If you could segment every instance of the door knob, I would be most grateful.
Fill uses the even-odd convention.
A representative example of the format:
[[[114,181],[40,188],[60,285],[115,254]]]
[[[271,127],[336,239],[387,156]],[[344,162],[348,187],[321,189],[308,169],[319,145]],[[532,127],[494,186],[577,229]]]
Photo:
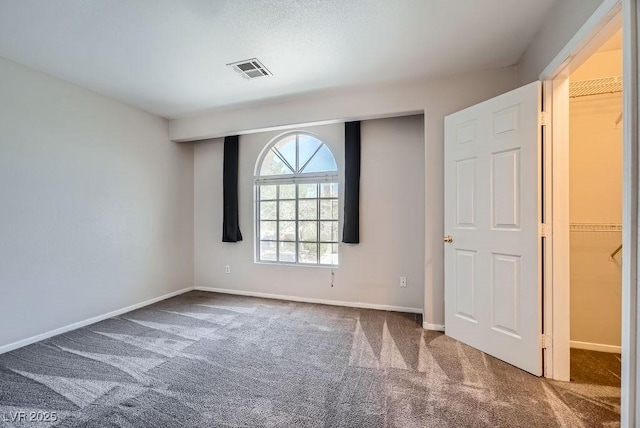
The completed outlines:
[[[453,237],[450,235],[446,235],[448,236],[445,236],[443,240],[444,240],[445,243],[452,243],[453,241]]]

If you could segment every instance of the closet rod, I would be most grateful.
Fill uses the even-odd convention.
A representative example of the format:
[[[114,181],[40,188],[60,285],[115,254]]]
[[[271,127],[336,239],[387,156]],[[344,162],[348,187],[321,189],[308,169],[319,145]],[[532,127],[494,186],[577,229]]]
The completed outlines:
[[[569,226],[571,232],[622,232],[622,224],[594,223],[571,223]]]
[[[578,98],[590,96],[603,95],[610,95],[618,93],[622,93],[622,90],[604,90],[595,92],[590,93],[586,93],[577,95],[571,95],[570,98]]]

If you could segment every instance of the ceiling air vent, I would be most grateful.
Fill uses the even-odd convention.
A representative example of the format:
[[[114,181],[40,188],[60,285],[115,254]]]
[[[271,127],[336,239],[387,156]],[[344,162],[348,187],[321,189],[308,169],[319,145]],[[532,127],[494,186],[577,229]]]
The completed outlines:
[[[251,79],[266,76],[270,76],[272,75],[266,67],[256,58],[240,61],[228,64],[226,65],[230,66],[243,77],[246,79]]]

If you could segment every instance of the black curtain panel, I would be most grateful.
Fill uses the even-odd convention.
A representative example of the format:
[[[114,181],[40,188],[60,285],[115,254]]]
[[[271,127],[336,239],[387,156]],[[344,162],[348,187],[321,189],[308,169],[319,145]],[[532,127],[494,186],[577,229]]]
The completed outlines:
[[[345,122],[345,179],[344,202],[344,218],[343,237],[342,242],[356,244],[360,242],[359,233],[359,216],[360,182],[361,156],[361,138],[360,121]]]
[[[238,170],[239,136],[226,136],[224,142],[223,181],[223,203],[224,207],[223,220],[223,233],[222,242],[235,242],[242,241],[242,235],[239,227],[238,200]]]

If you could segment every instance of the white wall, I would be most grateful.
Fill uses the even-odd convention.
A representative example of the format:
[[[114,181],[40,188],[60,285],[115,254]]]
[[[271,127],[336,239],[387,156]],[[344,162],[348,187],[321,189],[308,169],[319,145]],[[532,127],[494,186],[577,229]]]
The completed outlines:
[[[237,243],[222,243],[222,193],[223,139],[215,139],[197,143],[195,147],[195,281],[198,286],[347,302],[422,309],[424,289],[424,122],[422,115],[362,121],[361,222],[361,243],[357,245],[339,244],[340,265],[333,268],[254,264],[254,228],[253,172],[261,149],[280,132],[257,133],[241,136],[239,173],[240,225],[244,240]],[[340,173],[340,188],[344,189],[344,126],[342,123],[302,128],[317,135],[328,144],[337,160]],[[407,276],[408,288],[399,288],[399,276]],[[335,274],[334,286],[330,287],[332,270]],[[225,274],[225,265],[231,266],[231,274]]]
[[[2,305],[0,312],[0,347],[24,339],[193,285],[193,147],[187,144],[179,145],[169,141],[167,121],[73,85],[0,58],[0,293]]]
[[[534,39],[518,63],[518,82],[522,85],[538,80],[541,73],[550,63],[595,11],[605,0],[558,0],[550,11],[544,23],[538,31]]]
[[[515,88],[517,84],[516,68],[486,70],[440,78],[322,93],[310,98],[293,99],[249,108],[211,112],[188,119],[178,119],[170,121],[170,136],[176,140],[195,140],[272,127],[278,127],[322,121],[363,119],[404,114],[408,112],[424,112],[425,134],[423,145],[423,154],[425,161],[425,247],[424,302],[425,322],[436,325],[444,325],[444,253],[442,239],[444,232],[444,189],[443,164],[444,116]]]

